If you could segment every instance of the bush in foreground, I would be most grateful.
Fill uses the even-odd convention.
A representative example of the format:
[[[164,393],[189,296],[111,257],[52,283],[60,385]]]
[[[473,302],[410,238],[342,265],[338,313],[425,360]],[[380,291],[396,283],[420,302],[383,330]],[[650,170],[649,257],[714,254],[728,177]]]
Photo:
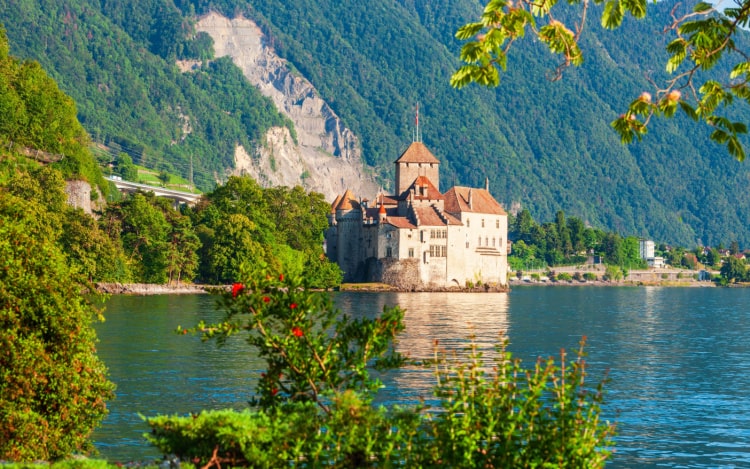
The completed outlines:
[[[24,461],[55,460],[91,449],[89,434],[106,414],[105,400],[111,398],[113,386],[107,379],[106,369],[95,353],[96,335],[91,323],[97,316],[97,311],[81,293],[89,284],[54,242],[55,218],[49,217],[40,205],[0,191],[0,460]]]
[[[559,359],[538,360],[533,369],[524,369],[507,349],[507,340],[500,341],[490,367],[473,345],[465,359],[436,351],[435,358],[425,365],[435,368],[435,406],[373,407],[372,398],[380,383],[369,375],[370,364],[381,368],[400,365],[404,359],[394,352],[395,335],[403,328],[403,311],[389,307],[377,318],[351,320],[334,309],[327,294],[309,292],[299,281],[268,275],[254,275],[225,294],[226,317],[223,323],[193,329],[221,342],[234,333],[245,331],[268,365],[257,388],[256,409],[239,412],[230,410],[208,411],[189,416],[159,416],[145,419],[153,431],[147,438],[164,453],[175,455],[203,466],[304,467],[603,467],[610,454],[614,426],[600,419],[603,381],[591,390],[585,385],[586,369],[582,343],[575,359],[569,362],[564,351]]]

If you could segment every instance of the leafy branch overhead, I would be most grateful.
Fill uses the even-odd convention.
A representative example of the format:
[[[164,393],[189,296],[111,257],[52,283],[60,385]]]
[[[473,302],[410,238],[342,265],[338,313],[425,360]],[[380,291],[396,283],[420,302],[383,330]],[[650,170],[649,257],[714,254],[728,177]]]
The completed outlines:
[[[747,133],[746,123],[733,121],[719,112],[739,99],[750,103],[750,57],[734,40],[740,28],[747,28],[750,15],[750,0],[736,0],[735,7],[718,12],[711,4],[700,2],[689,13],[677,15],[678,3],[671,11],[671,22],[663,30],[676,36],[666,47],[669,57],[664,67],[669,76],[663,84],[649,78],[654,93],[642,92],[611,125],[619,134],[623,143],[630,143],[647,133],[648,125],[653,116],[672,117],[679,109],[693,120],[703,122],[714,128],[710,139],[725,146],[730,154],[740,161],[744,160],[746,152],[739,136]],[[452,76],[450,84],[458,89],[474,82],[492,88],[500,85],[500,70],[505,71],[508,55],[514,42],[529,32],[546,45],[551,52],[563,57],[551,80],[559,80],[566,68],[583,64],[583,55],[579,45],[590,5],[589,1],[569,0],[568,4],[580,7],[580,14],[572,28],[556,19],[553,13],[556,0],[490,0],[479,21],[467,24],[458,30],[456,38],[467,41],[463,46],[459,57],[465,62]],[[594,0],[593,5],[603,5],[600,24],[609,30],[619,27],[627,14],[639,19],[646,16],[646,0]],[[737,60],[724,82],[709,78],[700,84],[699,74],[712,69],[733,52]]]

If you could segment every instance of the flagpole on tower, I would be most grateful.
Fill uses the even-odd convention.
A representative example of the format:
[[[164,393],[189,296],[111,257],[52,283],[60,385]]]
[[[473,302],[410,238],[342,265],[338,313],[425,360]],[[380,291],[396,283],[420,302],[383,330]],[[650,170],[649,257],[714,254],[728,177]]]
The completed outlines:
[[[421,139],[419,131],[419,104],[417,101],[416,106],[416,116],[415,120],[416,128],[416,137],[415,141],[420,142],[421,142]]]

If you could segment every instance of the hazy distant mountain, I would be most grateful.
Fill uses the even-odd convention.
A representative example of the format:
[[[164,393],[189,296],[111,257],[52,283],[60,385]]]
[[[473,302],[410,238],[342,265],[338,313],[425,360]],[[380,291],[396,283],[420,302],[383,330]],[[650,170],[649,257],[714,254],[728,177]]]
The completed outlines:
[[[420,128],[424,143],[444,162],[442,176],[446,184],[481,185],[489,176],[491,192],[509,208],[527,207],[538,221],[549,221],[559,209],[599,227],[684,245],[738,241],[742,247],[750,246],[750,202],[743,195],[750,179],[750,165],[734,161],[722,148],[708,141],[708,130],[680,118],[655,124],[642,143],[624,148],[608,125],[641,91],[649,89],[645,73],[661,74],[667,38],[661,32],[674,2],[649,3],[649,19],[639,22],[628,20],[618,32],[602,32],[594,15],[584,40],[585,65],[566,72],[562,81],[551,83],[545,78],[557,61],[531,40],[518,44],[500,88],[452,90],[448,83],[461,46],[452,37],[458,26],[477,16],[481,3],[467,0],[398,0],[394,2],[365,2],[349,0],[147,0],[72,0],[65,2],[39,1],[0,3],[0,19],[5,25],[14,55],[37,59],[77,102],[81,120],[95,139],[119,142],[141,154],[145,163],[186,172],[189,154],[201,155],[198,172],[207,186],[233,166],[236,145],[259,146],[270,126],[294,126],[257,92],[225,58],[200,73],[184,74],[175,67],[176,59],[208,59],[213,54],[206,36],[192,37],[194,19],[211,10],[232,17],[241,14],[259,24],[273,50],[290,62],[292,71],[307,78],[359,141],[365,161],[377,168],[383,181],[391,180],[392,163],[413,139],[415,104],[420,102]],[[186,134],[186,120],[193,126]]]

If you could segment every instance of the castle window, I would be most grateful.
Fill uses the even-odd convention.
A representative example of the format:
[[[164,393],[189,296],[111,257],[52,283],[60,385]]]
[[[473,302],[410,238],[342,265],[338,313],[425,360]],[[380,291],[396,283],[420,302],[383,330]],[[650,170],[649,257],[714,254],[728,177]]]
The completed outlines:
[[[391,247],[387,247],[386,250],[386,257],[392,257],[392,249]]]
[[[469,243],[467,240],[466,244],[466,248],[467,248],[471,247],[469,245]]]
[[[386,233],[386,237],[387,239],[391,239],[392,238],[392,234],[393,233],[390,232]]]
[[[482,236],[478,237],[478,246],[481,247],[481,237]]]
[[[430,257],[446,257],[447,249],[446,251],[446,246],[436,245],[431,245],[430,248]]]
[[[471,227],[470,226],[470,220],[468,219],[467,218],[466,223],[467,228]]]
[[[414,248],[409,248],[408,252],[408,256],[409,258],[413,258],[414,256]]]
[[[445,246],[441,246],[441,257],[447,257],[447,247]]]
[[[489,246],[489,238],[487,237],[485,237],[485,246]]]
[[[485,221],[483,218],[481,221],[481,227],[484,228],[485,226]]]
[[[500,223],[498,218],[496,221],[496,228],[499,229],[500,227]]]
[[[492,241],[492,247],[495,247],[496,245],[496,240],[493,236]]]

